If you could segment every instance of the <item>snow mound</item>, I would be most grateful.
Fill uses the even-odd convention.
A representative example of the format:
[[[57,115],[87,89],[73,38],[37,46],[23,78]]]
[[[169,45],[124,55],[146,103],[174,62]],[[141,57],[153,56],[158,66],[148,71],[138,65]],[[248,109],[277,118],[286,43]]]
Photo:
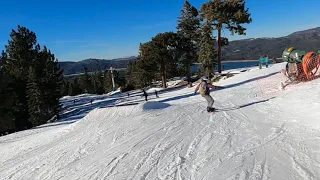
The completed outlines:
[[[149,101],[151,102],[147,102],[143,104],[142,105],[142,109],[145,110],[151,110],[164,109],[170,107],[168,106],[172,106],[170,104],[159,102],[153,101]]]
[[[117,91],[112,91],[106,94],[109,96],[116,96],[121,94],[121,91],[119,90],[115,90]]]
[[[156,91],[160,91],[165,89],[163,88],[151,88],[149,89],[145,92],[150,93],[154,93]]]
[[[182,82],[184,80],[174,80],[176,81],[171,81],[167,82],[168,86],[170,87],[175,86]]]

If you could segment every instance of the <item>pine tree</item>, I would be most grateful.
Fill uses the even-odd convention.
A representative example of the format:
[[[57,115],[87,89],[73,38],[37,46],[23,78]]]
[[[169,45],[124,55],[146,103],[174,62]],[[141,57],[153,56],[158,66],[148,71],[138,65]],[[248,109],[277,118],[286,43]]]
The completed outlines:
[[[71,82],[69,84],[68,90],[68,94],[69,96],[73,96],[77,94],[75,93],[74,88],[74,84],[75,83]]]
[[[148,65],[148,61],[146,61],[146,58],[142,59],[141,56],[138,56],[137,61],[128,64],[128,65],[126,69],[126,77],[127,83],[128,85],[132,85],[136,88],[141,88],[145,86],[150,84],[155,77],[155,75],[156,69],[152,70],[152,68],[156,67],[156,65],[152,66],[148,66],[151,64]],[[140,51],[141,49],[141,44],[140,46]]]
[[[179,47],[178,52],[180,53],[179,58],[179,63],[182,64],[182,69],[184,73],[187,77],[188,81],[190,81],[191,73],[191,67],[193,63],[197,62],[198,57],[197,56],[197,51],[199,44],[199,34],[200,20],[198,16],[198,12],[196,8],[194,7],[186,0],[183,8],[181,11],[181,16],[178,20],[177,32],[180,37]]]
[[[43,50],[39,51],[36,58],[33,63],[29,68],[28,81],[27,93],[29,112],[30,116],[30,120],[34,126],[36,126],[45,123],[54,116],[58,117],[60,105],[59,104],[59,99],[61,96],[60,89],[63,81],[62,70],[58,66],[57,61],[52,53],[44,46]],[[36,49],[40,49],[40,47],[36,45]]]
[[[252,22],[252,20],[250,17],[249,9],[245,9],[245,0],[212,0],[202,5],[201,10],[201,19],[205,19],[212,25],[213,25],[216,30],[218,30],[218,70],[220,74],[222,70],[221,59],[221,50],[222,42],[221,31],[224,29],[228,29],[232,36],[235,32],[240,35],[245,35],[246,28],[243,27],[242,24],[248,24]]]
[[[199,57],[199,62],[201,62],[201,69],[207,77],[211,78],[213,73],[213,70],[217,62],[216,59],[217,55],[215,50],[214,48],[215,44],[215,40],[212,35],[212,28],[208,22],[205,22],[202,26],[202,32],[201,30],[202,35],[201,37]]]
[[[190,4],[188,0],[186,0],[183,8],[181,11],[181,16],[178,20],[177,33],[180,34],[186,38],[189,39],[196,45],[199,43],[200,39],[199,28],[200,30],[200,20],[198,16],[198,11],[195,7]]]
[[[107,72],[106,72],[104,77],[103,86],[104,92],[107,93],[111,92],[113,87],[112,86],[112,81],[110,76],[112,76]]]
[[[35,33],[31,31],[24,27],[18,26],[18,31],[12,30],[10,35],[11,39],[5,47],[6,48],[5,53],[4,60],[5,60],[3,65],[5,69],[6,73],[14,78],[15,82],[14,83],[13,90],[17,96],[14,100],[12,107],[13,113],[15,117],[15,125],[17,130],[20,130],[32,127],[32,125],[29,120],[29,113],[26,94],[27,90],[27,80],[29,68],[32,64],[37,54],[37,49],[35,49],[37,42]]]
[[[73,78],[69,84],[69,88],[67,89],[69,89],[68,94],[71,96],[79,95],[79,94],[83,93],[82,89],[80,87],[79,83],[79,79],[76,77],[77,78]]]
[[[190,81],[191,75],[191,68],[194,64],[194,63],[198,61],[197,47],[196,46],[191,40],[181,35],[180,35],[178,39],[178,45],[176,50],[178,61],[182,66],[182,70],[183,74],[187,76],[188,81]]]
[[[126,84],[133,85],[135,80],[134,74],[136,71],[136,62],[129,62],[126,68]]]
[[[81,88],[84,93],[94,93],[92,81],[92,78],[90,74],[89,76],[88,69],[89,68],[84,67],[84,74],[81,75],[79,81],[80,88]]]
[[[12,106],[16,97],[16,95],[13,90],[14,79],[4,72],[4,69],[1,65],[0,70],[0,100],[1,98],[0,105],[0,134],[1,134],[10,130],[13,131],[15,128],[14,120],[14,116]],[[3,58],[1,56],[0,59],[2,63]]]
[[[60,91],[63,81],[63,70],[59,68],[58,61],[55,57],[53,53],[45,47],[42,51],[43,57],[45,64],[45,70],[44,72],[42,86],[44,87],[45,101],[47,104],[47,117],[51,118],[51,117],[55,115],[59,118],[59,114],[60,104],[59,100],[62,96]]]
[[[179,42],[177,34],[172,32],[166,32],[164,33],[159,33],[157,36],[153,37],[151,41],[143,44],[140,47],[140,61],[138,61],[138,68],[140,63],[146,67],[140,68],[148,72],[157,72],[161,76],[163,88],[167,87],[166,81],[167,77],[170,73],[170,72],[174,72],[177,68],[177,62],[179,54],[177,51],[177,47]]]
[[[45,123],[44,119],[46,113],[44,109],[44,94],[40,91],[41,86],[38,77],[36,70],[31,66],[30,65],[28,76],[27,95],[28,101],[29,113],[30,117],[29,119],[33,126],[41,125],[41,124]]]
[[[3,68],[6,73],[11,76],[14,81],[12,88],[12,90],[16,96],[12,104],[12,111],[14,115],[16,129],[19,130],[28,128],[45,123],[50,118],[54,115],[58,115],[59,107],[59,99],[61,96],[60,91],[61,83],[63,79],[62,72],[58,66],[58,62],[50,51],[45,47],[41,50],[40,46],[37,42],[35,33],[24,27],[18,26],[18,31],[12,30],[10,35],[11,39],[6,47],[6,52],[1,56],[4,61]]]
[[[155,55],[153,46],[151,41],[143,44],[140,44],[139,51],[139,55],[135,64],[134,69],[134,78],[136,82],[135,82],[137,87],[141,88],[146,86],[150,84],[154,78],[155,79],[157,77],[161,77],[161,75],[159,75],[159,69],[157,63],[157,58],[153,55]]]
[[[61,95],[63,96],[67,96],[69,92],[69,82],[64,80],[63,79],[62,85],[60,91],[61,91]]]
[[[93,76],[93,83],[94,93],[99,94],[103,94],[104,92],[103,85],[104,77],[102,72],[100,71],[96,72],[95,72]]]

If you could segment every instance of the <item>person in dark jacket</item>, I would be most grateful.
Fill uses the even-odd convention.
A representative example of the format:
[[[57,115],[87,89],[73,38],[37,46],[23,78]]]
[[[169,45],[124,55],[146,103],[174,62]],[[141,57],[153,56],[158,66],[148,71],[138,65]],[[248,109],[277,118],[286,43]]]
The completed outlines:
[[[148,98],[147,100],[148,95],[144,89],[143,90],[143,96],[145,96],[145,101],[148,101]]]

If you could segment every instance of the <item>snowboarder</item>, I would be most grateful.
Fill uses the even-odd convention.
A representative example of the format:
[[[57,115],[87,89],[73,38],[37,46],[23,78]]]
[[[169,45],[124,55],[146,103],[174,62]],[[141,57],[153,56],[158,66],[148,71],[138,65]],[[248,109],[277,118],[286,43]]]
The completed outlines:
[[[145,101],[149,101],[147,99],[148,95],[144,89],[143,90],[143,96],[145,96]]]
[[[93,99],[90,100],[91,105],[92,105]]]
[[[158,93],[155,89],[155,94],[157,98],[159,98]]]
[[[207,111],[210,112],[216,111],[214,110],[216,109],[212,107],[214,103],[214,99],[210,96],[210,90],[209,88],[213,89],[217,89],[222,87],[215,86],[211,84],[207,83],[208,79],[204,77],[202,79],[201,77],[201,82],[196,88],[194,94],[196,94],[198,90],[200,90],[200,94],[205,98],[208,103],[207,107]]]

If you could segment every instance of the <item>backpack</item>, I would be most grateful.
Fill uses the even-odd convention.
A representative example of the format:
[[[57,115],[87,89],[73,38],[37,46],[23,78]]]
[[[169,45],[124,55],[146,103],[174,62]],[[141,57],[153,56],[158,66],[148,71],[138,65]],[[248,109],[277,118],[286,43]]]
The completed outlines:
[[[200,84],[200,86],[199,90],[200,88],[200,94],[203,95],[208,95],[209,93],[209,89],[207,85],[207,83],[208,82],[204,81]]]

